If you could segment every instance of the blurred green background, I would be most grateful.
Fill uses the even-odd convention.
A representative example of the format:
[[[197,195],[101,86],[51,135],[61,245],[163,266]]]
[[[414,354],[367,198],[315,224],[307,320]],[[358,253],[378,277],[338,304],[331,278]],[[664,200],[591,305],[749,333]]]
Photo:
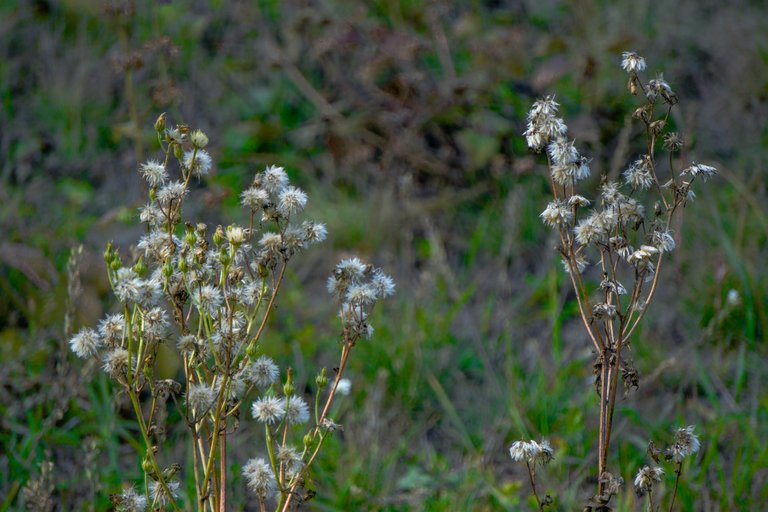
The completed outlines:
[[[151,125],[160,113],[208,132],[216,172],[194,189],[187,216],[214,224],[246,221],[238,205],[239,193],[266,164],[281,164],[310,195],[309,216],[328,225],[329,241],[296,259],[264,350],[305,382],[336,362],[338,328],[325,295],[324,280],[339,257],[357,254],[390,272],[399,284],[396,298],[376,311],[374,339],[358,345],[349,369],[353,394],[340,400],[334,418],[345,430],[328,445],[313,476],[318,496],[304,507],[311,510],[531,510],[526,470],[510,460],[507,449],[515,439],[547,437],[556,449],[556,460],[540,473],[542,489],[555,497],[557,510],[578,510],[595,488],[597,401],[592,384],[590,352],[548,230],[537,219],[549,195],[543,163],[528,154],[522,135],[525,114],[536,97],[555,93],[580,150],[593,158],[592,190],[603,173],[615,177],[643,148],[629,117],[636,105],[619,64],[621,50],[635,50],[647,58],[651,74],[661,70],[682,100],[671,122],[686,138],[685,158],[717,166],[721,176],[698,190],[698,199],[686,208],[677,251],[631,353],[641,376],[640,389],[619,402],[610,468],[629,481],[646,458],[647,441],[667,442],[672,428],[695,423],[703,444],[698,458],[686,464],[678,501],[681,510],[760,510],[768,500],[768,367],[765,345],[768,127],[768,8],[761,1],[480,1],[350,0],[194,1],[3,0],[0,4],[0,288],[0,512],[32,505],[24,486],[50,490],[54,510],[108,510],[108,496],[140,478],[137,436],[127,405],[95,365],[76,360],[67,349],[68,332],[95,322],[113,307],[100,255],[108,239],[126,251],[142,232],[136,213],[143,195],[137,165],[158,153]],[[232,471],[264,450],[259,431],[245,421],[233,441]],[[239,476],[234,479],[232,502],[254,511]],[[629,486],[614,504],[621,510],[642,510]],[[70,252],[84,245],[75,279],[68,279]],[[39,478],[44,461],[54,463],[49,478]],[[672,479],[662,491],[668,504]],[[183,424],[169,434],[183,436]]]

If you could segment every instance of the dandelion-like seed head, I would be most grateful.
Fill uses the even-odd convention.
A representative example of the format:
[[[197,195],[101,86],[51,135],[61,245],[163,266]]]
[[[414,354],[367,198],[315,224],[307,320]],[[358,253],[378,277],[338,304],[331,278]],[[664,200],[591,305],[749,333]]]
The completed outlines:
[[[198,341],[194,335],[185,335],[181,336],[177,342],[177,348],[181,353],[185,353],[189,354],[195,351],[198,345]]]
[[[668,456],[677,462],[681,462],[685,458],[698,452],[700,448],[700,442],[697,435],[694,432],[695,428],[694,424],[689,426],[674,430],[675,436],[673,444],[668,448],[667,452]]]
[[[377,298],[386,298],[391,296],[394,294],[396,285],[392,278],[379,269],[374,271],[374,274],[370,284],[370,285],[375,291]]]
[[[271,193],[278,194],[288,185],[289,181],[288,176],[283,167],[275,166],[269,166],[263,171],[262,176],[263,187]]]
[[[550,202],[540,216],[545,225],[555,228],[569,225],[573,218],[573,211],[564,200],[555,200]]]
[[[600,189],[601,197],[605,205],[613,205],[615,204],[624,198],[623,194],[619,191],[619,184],[614,181],[608,181],[602,185]]]
[[[351,380],[347,378],[343,378],[338,381],[337,387],[337,392],[344,396],[348,396],[351,391]]]
[[[243,378],[247,381],[252,383],[260,389],[266,389],[279,378],[279,368],[272,359],[266,356],[260,356],[257,360],[245,368]]]
[[[276,492],[277,488],[277,484],[271,466],[263,458],[255,458],[250,460],[242,467],[242,473],[246,481],[248,488],[261,499],[265,499],[270,495]]]
[[[163,186],[157,193],[157,201],[162,205],[166,207],[172,203],[181,200],[186,195],[187,191],[183,183],[178,181],[174,181]]]
[[[531,120],[541,117],[550,117],[556,115],[559,109],[559,105],[555,100],[553,94],[539,100],[535,101],[528,115],[528,119]]]
[[[280,422],[286,413],[283,400],[276,397],[263,397],[254,402],[252,406],[252,414],[255,419],[261,423],[268,424],[274,424]]]
[[[533,440],[529,441],[519,440],[521,441],[515,441],[511,446],[509,450],[510,455],[513,461],[519,461],[534,462],[542,449],[539,444]]]
[[[99,349],[102,345],[102,340],[94,330],[89,328],[82,328],[70,341],[70,346],[72,351],[79,357],[84,359],[96,355]]]
[[[135,302],[138,295],[140,281],[134,271],[129,268],[121,268],[116,271],[114,279],[114,291],[116,296],[121,303]]]
[[[588,199],[580,195],[574,195],[569,197],[567,201],[568,206],[572,207],[576,206],[577,207],[587,207],[592,203]]]
[[[659,229],[651,232],[651,244],[661,252],[670,252],[674,250],[676,246],[676,243],[670,230]]]
[[[148,504],[147,497],[142,494],[140,494],[132,487],[125,489],[118,497],[118,501],[116,504],[116,510],[119,512],[145,512]]]
[[[574,141],[569,140],[564,137],[559,137],[549,144],[547,149],[551,159],[555,165],[564,165],[573,164],[579,161],[580,156],[574,145]]]
[[[197,288],[193,293],[193,299],[198,307],[210,315],[214,315],[223,304],[223,297],[218,287],[211,285],[204,285]]]
[[[151,228],[156,229],[160,227],[165,220],[162,211],[152,204],[147,204],[139,208],[139,216],[140,222],[147,224]]]
[[[303,466],[303,462],[300,453],[293,447],[286,445],[278,447],[277,455],[277,459],[283,466],[288,475],[291,476],[299,472]]]
[[[163,309],[159,307],[155,307],[150,309],[144,313],[144,318],[143,331],[146,336],[153,338],[159,338],[163,336],[169,325],[169,322],[167,312]]]
[[[601,214],[597,212],[593,212],[590,216],[580,221],[574,229],[575,236],[577,243],[583,246],[589,245],[597,242],[605,238],[607,234],[607,230]]]
[[[626,183],[630,185],[632,188],[642,190],[650,188],[654,182],[650,157],[646,155],[632,163],[623,174]]]
[[[99,332],[105,344],[111,346],[122,340],[124,329],[124,318],[122,314],[112,314],[114,315],[109,315],[100,322],[99,327]]]
[[[615,318],[616,314],[616,306],[613,304],[602,303],[598,303],[593,306],[593,313],[595,318],[602,319],[606,318],[611,319]]]
[[[119,379],[128,374],[129,354],[127,350],[121,348],[117,348],[106,353],[103,360],[103,368],[107,374],[116,379]]]
[[[661,482],[662,477],[664,474],[664,470],[659,467],[655,467],[643,466],[637,473],[634,480],[634,485],[636,493],[640,497],[652,491],[653,487],[656,482]]]
[[[283,241],[282,237],[279,233],[275,233],[267,232],[269,233],[264,233],[259,241],[259,245],[263,247],[267,250],[271,252],[279,252],[283,245]]]
[[[554,96],[549,96],[535,102],[528,114],[528,122],[526,131],[524,133],[528,146],[535,151],[540,151],[553,139],[564,136],[567,132],[567,127],[561,118],[556,117],[559,106],[554,100]]]
[[[677,97],[669,85],[664,79],[661,73],[654,79],[650,80],[646,88],[646,95],[649,100],[654,101],[660,96],[667,102],[671,104],[677,103]]]
[[[589,262],[581,255],[577,255],[575,258],[575,263],[578,273],[583,273],[585,269],[589,266]],[[562,258],[562,264],[565,272],[570,273],[571,269],[568,260]]]
[[[278,211],[285,216],[291,215],[301,211],[305,208],[308,199],[307,194],[297,187],[288,186],[281,190],[278,197]]]
[[[626,51],[622,53],[622,58],[621,67],[629,73],[635,73],[644,71],[646,68],[646,62],[644,58],[640,56],[634,52]]]
[[[309,244],[319,243],[325,240],[327,236],[327,229],[324,224],[311,221],[304,221],[301,226],[301,228],[304,234],[304,240]]]
[[[354,306],[359,305],[368,305],[374,303],[377,297],[376,291],[373,287],[366,283],[364,284],[355,284],[349,287],[346,294],[346,301]]]
[[[142,176],[150,187],[155,188],[159,187],[164,184],[168,176],[165,167],[160,163],[154,160],[149,160],[149,161],[140,165],[139,171]]]
[[[717,174],[717,169],[714,167],[702,164],[698,164],[694,162],[691,166],[682,171],[681,176],[685,176],[687,174],[693,177],[698,177],[700,176],[703,181],[706,181]]]
[[[535,461],[543,465],[544,465],[550,462],[554,457],[554,451],[550,444],[548,440],[541,440],[538,444],[538,451]]]
[[[172,500],[178,499],[180,484],[178,481],[167,481],[166,484],[167,488],[170,493],[170,497],[160,482],[152,480],[149,484],[149,491],[152,498],[153,502],[164,508],[170,504]]]
[[[251,187],[245,190],[241,195],[241,205],[253,211],[257,211],[265,207],[270,202],[269,192],[262,188]]]
[[[684,144],[684,140],[682,136],[677,132],[669,132],[664,136],[663,143],[663,148],[668,151],[673,152],[677,152],[681,150]]]
[[[601,281],[600,285],[600,289],[602,290],[611,292],[617,295],[627,295],[627,290],[621,283],[614,279],[605,278]]]
[[[343,259],[337,264],[335,273],[339,278],[349,280],[362,280],[370,267],[356,257],[347,259]]]
[[[621,197],[623,198],[614,205],[614,213],[619,217],[615,220],[621,220],[622,224],[626,225],[639,224],[644,220],[645,212],[645,208],[639,201],[634,198]]]
[[[185,152],[183,161],[185,166],[192,174],[194,176],[198,178],[205,176],[210,172],[212,165],[212,160],[208,152],[201,149],[196,149],[198,150]]]
[[[188,391],[186,405],[195,412],[196,417],[199,418],[203,415],[213,406],[216,399],[216,392],[212,387],[204,383],[200,383],[198,384],[191,384]]]
[[[281,401],[284,408],[287,422],[292,425],[301,424],[306,423],[309,419],[309,409],[307,404],[302,397],[297,396],[293,396],[288,399],[282,399]]]

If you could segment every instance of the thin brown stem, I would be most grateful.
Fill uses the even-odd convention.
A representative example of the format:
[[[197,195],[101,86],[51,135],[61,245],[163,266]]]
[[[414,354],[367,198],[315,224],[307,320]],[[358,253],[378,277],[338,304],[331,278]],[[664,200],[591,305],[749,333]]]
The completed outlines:
[[[219,502],[219,512],[226,512],[226,485],[227,475],[226,432],[222,431],[219,435],[220,439],[219,443],[220,461],[220,479]]]
[[[674,489],[672,498],[670,503],[669,512],[673,511],[677,493],[682,470],[682,461],[677,463],[676,471],[675,469],[676,476]]]
[[[535,470],[531,466],[530,462],[526,459],[526,464],[528,471],[529,478],[532,489],[533,494],[536,500],[539,510],[544,510],[544,506],[539,497],[538,494],[535,481]]]
[[[320,433],[327,414],[337,390],[338,385],[348,360],[349,356],[354,340],[347,339],[345,335],[345,340],[342,348],[342,352],[338,371],[331,390],[312,434],[312,440],[314,441]],[[296,489],[303,476],[310,466],[319,452],[320,446],[318,445],[311,457],[301,469],[297,475],[293,478],[284,503],[281,509],[282,512],[287,512]],[[321,436],[320,445],[324,439],[324,436]]]

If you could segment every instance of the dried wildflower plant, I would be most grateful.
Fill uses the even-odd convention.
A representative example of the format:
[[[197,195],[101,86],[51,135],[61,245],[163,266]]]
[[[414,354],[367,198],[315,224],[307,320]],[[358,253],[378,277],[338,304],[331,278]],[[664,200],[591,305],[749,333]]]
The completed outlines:
[[[326,438],[340,427],[328,416],[353,347],[362,338],[369,338],[374,331],[367,319],[377,301],[394,294],[394,281],[383,272],[355,258],[340,261],[328,281],[329,292],[337,299],[341,325],[340,360],[332,383],[324,369],[316,376],[316,393],[309,402],[296,388],[290,367],[283,375],[274,361],[263,354],[262,340],[290,261],[302,251],[326,238],[326,228],[318,222],[296,220],[309,199],[303,191],[291,185],[284,168],[272,166],[256,174],[251,186],[242,193],[242,204],[249,216],[248,226],[218,226],[210,237],[205,223],[182,223],[182,207],[190,191],[190,180],[208,175],[213,162],[206,150],[208,136],[185,126],[168,127],[163,114],[154,125],[164,158],[143,163],[138,170],[149,187],[149,201],[139,213],[148,230],[136,245],[140,255],[132,265],[126,265],[110,243],[105,253],[110,284],[122,310],[104,318],[96,329],[84,328],[71,338],[70,347],[80,358],[95,358],[129,396],[144,443],[143,463],[144,483],[111,497],[115,510],[130,511],[185,509],[181,483],[183,475],[194,475],[197,511],[227,511],[227,437],[239,428],[248,397],[255,396],[248,415],[265,430],[263,456],[250,459],[241,469],[246,485],[258,501],[260,510],[272,506],[281,511],[292,509],[311,495],[303,486]],[[166,436],[167,400],[173,400],[189,430],[192,467],[161,463]],[[183,362],[183,382],[156,378],[155,367],[162,344],[174,346]],[[178,178],[172,178],[172,167],[177,169]]]
[[[669,116],[679,99],[661,74],[644,83],[639,74],[646,69],[646,60],[633,52],[624,52],[621,64],[629,77],[628,87],[631,94],[642,96],[643,102],[632,115],[640,123],[645,139],[644,152],[628,164],[618,182],[603,177],[596,197],[590,199],[580,194],[581,182],[590,177],[590,160],[579,153],[574,140],[568,138],[567,125],[558,115],[559,106],[551,95],[535,102],[529,114],[525,137],[531,150],[546,155],[553,198],[541,214],[542,221],[556,232],[559,242],[557,248],[576,296],[583,325],[595,354],[594,369],[596,390],[599,397],[598,488],[586,509],[592,510],[608,510],[611,497],[618,492],[623,481],[606,470],[618,387],[623,384],[626,393],[639,385],[638,373],[627,356],[626,351],[658,288],[664,259],[675,249],[676,240],[671,228],[673,220],[686,204],[695,198],[692,188],[695,181],[704,181],[716,174],[716,169],[708,165],[692,163],[683,169],[676,157],[683,144],[682,137],[668,129]],[[650,469],[637,477],[635,486],[649,491],[656,474]],[[657,162],[657,153],[666,154]],[[596,287],[590,281],[594,277]]]

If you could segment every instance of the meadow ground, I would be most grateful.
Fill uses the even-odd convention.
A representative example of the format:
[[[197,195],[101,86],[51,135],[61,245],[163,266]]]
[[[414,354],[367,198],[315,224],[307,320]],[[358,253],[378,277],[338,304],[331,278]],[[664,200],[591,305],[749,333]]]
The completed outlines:
[[[33,495],[48,495],[54,510],[108,510],[110,494],[141,479],[138,434],[129,405],[97,365],[77,360],[67,347],[69,334],[114,310],[101,255],[107,240],[126,250],[143,234],[136,215],[143,191],[136,167],[159,150],[150,125],[159,114],[206,129],[216,169],[197,185],[187,213],[212,225],[246,221],[238,196],[259,169],[279,163],[310,196],[308,215],[327,224],[330,239],[295,261],[264,344],[264,352],[295,371],[299,390],[322,367],[336,364],[338,326],[326,298],[325,279],[339,257],[359,254],[394,275],[398,294],[374,314],[375,338],[357,346],[348,370],[353,387],[333,413],[345,429],[329,442],[312,475],[317,496],[306,506],[313,510],[532,510],[526,471],[508,457],[514,440],[548,438],[556,456],[539,478],[559,510],[576,510],[595,489],[597,423],[591,352],[551,234],[538,218],[549,197],[545,164],[526,151],[525,114],[537,97],[555,93],[579,146],[592,158],[594,190],[601,174],[616,177],[643,147],[629,120],[634,108],[619,61],[622,50],[636,50],[673,85],[682,102],[671,122],[686,138],[685,158],[716,165],[720,173],[687,208],[660,292],[631,348],[641,387],[619,401],[610,467],[629,482],[646,457],[648,440],[667,441],[673,428],[695,423],[703,446],[695,460],[687,462],[677,499],[680,510],[760,510],[768,500],[768,369],[765,346],[768,218],[765,162],[768,155],[768,11],[757,2],[578,2],[442,2],[392,1],[244,2],[18,1],[0,3],[0,215],[4,234],[0,249],[0,510],[24,510]],[[259,445],[261,431],[244,423],[230,442],[233,475]],[[643,509],[629,487],[613,503],[620,511]],[[237,475],[229,502],[254,507]],[[168,352],[162,362],[168,377],[178,375],[179,361]],[[71,250],[84,246],[76,272],[68,271]],[[180,442],[172,455],[182,461],[191,457]],[[168,438],[181,440],[184,428],[178,421]],[[669,503],[669,481],[659,497]]]

